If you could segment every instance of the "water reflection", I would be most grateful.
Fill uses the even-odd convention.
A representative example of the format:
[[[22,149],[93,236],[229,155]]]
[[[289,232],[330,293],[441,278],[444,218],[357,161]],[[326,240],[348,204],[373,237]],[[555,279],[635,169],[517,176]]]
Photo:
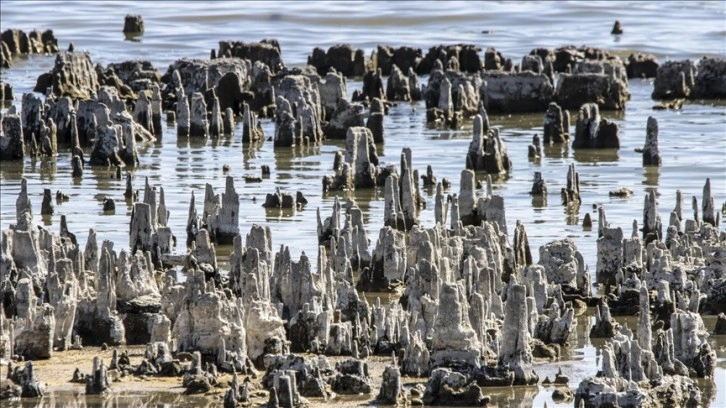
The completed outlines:
[[[205,147],[206,147],[208,140],[207,138],[199,137],[189,137],[188,140],[189,147],[192,149],[201,149]]]
[[[641,184],[648,186],[657,187],[660,182],[660,174],[661,168],[658,166],[647,166],[643,168],[643,174],[644,178]],[[646,191],[650,191],[650,189],[646,188]]]
[[[533,195],[532,198],[532,207],[536,209],[541,209],[547,207],[547,196],[543,194],[544,195]]]
[[[2,160],[0,163],[0,173],[4,180],[8,180],[19,181],[24,175],[24,161],[14,161]]]
[[[275,208],[265,208],[266,220],[269,221],[280,221],[285,218],[290,218],[296,215],[297,210],[294,208],[279,208],[281,209]]]
[[[188,137],[178,136],[177,135],[176,141],[176,145],[178,149],[181,149],[188,148],[190,144],[190,141]]]
[[[57,163],[56,158],[50,158],[46,157],[40,159],[40,168],[39,175],[41,181],[54,182],[56,179],[57,167]]]
[[[102,166],[88,166],[85,171],[92,174],[92,179],[96,181],[97,191],[105,191],[112,190],[117,183],[115,177],[115,168],[108,167]]]
[[[567,143],[563,143],[561,144],[544,144],[543,149],[544,157],[552,159],[562,159],[569,158],[569,148]]]
[[[619,159],[619,149],[573,149],[574,153],[574,158],[576,162],[583,163],[614,162],[617,162]]]
[[[540,391],[539,387],[533,386],[526,387],[522,386],[516,386],[514,387],[502,387],[484,388],[483,393],[491,397],[490,404],[491,406],[516,408],[523,407],[532,407],[534,403],[534,399]]]
[[[579,218],[580,202],[572,202],[563,206],[563,210],[566,216],[565,220],[567,225],[579,225]]]
[[[227,147],[231,146],[232,142],[232,135],[229,135],[225,136],[215,137],[211,138],[210,146],[215,149],[219,147]]]

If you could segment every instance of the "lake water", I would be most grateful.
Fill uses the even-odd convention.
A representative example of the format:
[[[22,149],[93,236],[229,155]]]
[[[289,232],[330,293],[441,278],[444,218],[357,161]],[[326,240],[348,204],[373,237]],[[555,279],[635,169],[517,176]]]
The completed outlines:
[[[163,74],[170,63],[182,57],[207,58],[220,40],[258,41],[266,37],[279,40],[285,65],[303,65],[315,46],[325,49],[336,43],[349,43],[369,54],[379,44],[416,46],[424,49],[443,43],[472,43],[483,48],[494,47],[515,62],[535,47],[553,48],[569,44],[607,48],[625,57],[634,51],[653,53],[661,60],[698,59],[704,56],[726,56],[726,3],[722,2],[432,2],[353,2],[337,3],[279,2],[135,2],[2,2],[0,29],[53,29],[62,50],[72,41],[76,50],[89,50],[94,63],[105,64],[133,59],[150,60]],[[580,224],[588,211],[597,225],[597,212],[592,205],[604,206],[610,224],[620,226],[629,234],[633,219],[642,224],[644,196],[655,190],[661,216],[666,224],[678,190],[683,191],[686,214],[691,218],[690,197],[696,195],[700,203],[706,178],[711,178],[712,192],[718,209],[726,199],[726,107],[713,101],[688,102],[680,111],[653,111],[652,80],[630,80],[631,99],[624,111],[602,113],[620,125],[621,150],[545,149],[545,155],[538,163],[527,160],[527,147],[534,133],[542,133],[543,115],[489,115],[492,126],[499,127],[513,163],[511,175],[494,180],[494,191],[505,198],[507,224],[511,232],[517,219],[524,221],[536,261],[539,247],[552,239],[573,238],[594,275],[597,231],[584,231]],[[274,248],[289,244],[294,258],[303,251],[314,260],[317,254],[315,209],[320,208],[324,217],[330,214],[335,196],[321,196],[321,176],[332,173],[333,156],[343,144],[329,141],[320,146],[274,149],[270,142],[252,146],[241,144],[241,122],[234,136],[197,145],[177,140],[175,128],[166,128],[159,142],[139,147],[140,166],[132,172],[134,187],[141,190],[147,177],[151,186],[164,186],[170,216],[169,225],[180,240],[177,253],[184,251],[185,224],[192,190],[196,193],[198,209],[207,182],[219,193],[224,187],[223,165],[229,165],[240,197],[240,231],[246,235],[253,223],[270,225]],[[116,249],[128,248],[128,223],[131,206],[124,199],[124,180],[116,180],[106,168],[87,168],[81,181],[71,179],[69,154],[66,150],[55,160],[30,160],[0,163],[0,229],[15,223],[15,202],[22,177],[26,177],[35,215],[40,213],[43,187],[69,194],[70,201],[55,206],[55,216],[35,221],[58,231],[61,213],[67,216],[69,228],[84,245],[90,227],[96,230],[99,240],[112,240]],[[471,123],[456,131],[427,128],[423,103],[403,103],[393,107],[384,120],[387,141],[377,149],[382,163],[398,163],[402,147],[413,148],[413,168],[423,172],[430,163],[439,179],[448,178],[452,183],[449,193],[457,193],[471,134]],[[577,339],[560,365],[570,376],[570,386],[575,387],[583,376],[596,374],[596,348],[586,337],[589,316],[580,323]],[[14,59],[12,69],[0,71],[2,78],[13,85],[18,109],[22,93],[31,91],[39,74],[51,70],[55,57],[33,56]],[[374,241],[383,222],[383,191],[358,191],[351,196],[363,211],[368,236]],[[658,118],[663,167],[643,169],[637,148],[643,146],[647,116]],[[303,192],[310,203],[297,213],[266,211],[261,205],[266,194],[276,190]],[[574,162],[580,174],[582,203],[578,211],[568,211],[560,204],[559,191],[566,183],[567,166]],[[726,364],[723,350],[726,344],[722,337],[711,339],[719,355],[714,406],[726,406]],[[122,32],[125,14],[142,14],[146,32],[134,41],[126,40]],[[546,205],[535,205],[529,195],[534,171],[541,171],[550,191]],[[432,226],[434,191],[423,190],[428,206],[418,214],[422,225]],[[243,175],[259,175],[262,165],[269,165],[273,175],[261,183],[244,184]],[[538,392],[531,403],[535,406],[552,405],[551,389]],[[630,198],[610,198],[607,191],[626,186],[636,193]],[[118,203],[115,214],[103,214],[102,201],[108,195]],[[542,378],[555,374],[558,365],[548,364],[536,369]],[[615,19],[622,21],[624,34],[616,37],[609,33]],[[267,137],[274,133],[274,124],[268,120],[261,121]],[[349,93],[362,86],[359,81],[348,81]]]

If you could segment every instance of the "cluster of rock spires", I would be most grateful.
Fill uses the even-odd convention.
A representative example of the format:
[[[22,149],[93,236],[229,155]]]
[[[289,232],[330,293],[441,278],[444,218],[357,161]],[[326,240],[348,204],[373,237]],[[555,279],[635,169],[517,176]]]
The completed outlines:
[[[604,208],[599,212],[596,280],[605,287],[605,296],[593,295],[588,268],[572,240],[555,240],[541,247],[535,264],[523,224],[517,223],[509,237],[503,197],[492,193],[491,177],[479,192],[475,170],[495,175],[510,172],[512,164],[498,129],[490,127],[487,112],[544,111],[544,143],[570,143],[570,109],[579,109],[573,141],[574,148],[620,148],[617,124],[600,118],[600,110],[623,109],[628,96],[627,78],[656,76],[653,98],[724,96],[724,60],[703,59],[697,68],[689,62],[658,65],[651,56],[632,55],[626,63],[603,50],[571,47],[534,50],[517,65],[496,51],[464,44],[432,47],[425,56],[416,48],[379,46],[371,60],[348,45],[314,50],[309,62],[314,68],[285,68],[276,40],[257,43],[223,41],[210,60],[178,59],[163,75],[146,61],[94,66],[89,53],[59,52],[54,69],[38,78],[35,90],[46,97],[24,94],[19,115],[12,107],[3,118],[0,157],[5,160],[32,155],[56,156],[60,146],[71,148],[74,176],[81,178],[84,166],[135,167],[139,162],[136,145],[162,137],[162,112],[175,121],[178,137],[203,139],[233,134],[236,117],[242,116],[242,141],[251,143],[266,140],[257,118],[274,118],[273,145],[279,148],[344,138],[346,151],[336,153],[332,175],[323,179],[323,192],[383,187],[385,196],[384,220],[375,242],[370,240],[356,203],[334,203],[331,216],[323,220],[318,210],[318,261],[314,268],[304,252],[296,262],[285,244],[273,253],[271,230],[255,224],[242,240],[238,196],[231,176],[220,195],[207,183],[200,215],[192,192],[186,229],[186,252],[176,255],[163,188],[145,184],[143,194],[135,197],[128,175],[126,197],[132,201],[128,250],[115,251],[113,242],[101,241],[91,229],[84,249],[62,219],[59,234],[36,225],[24,181],[16,205],[16,223],[2,233],[0,279],[0,358],[49,359],[55,352],[86,345],[148,345],[142,364],[132,367],[122,354],[107,365],[96,359],[91,375],[77,374],[89,395],[109,392],[109,370],[145,375],[181,375],[188,392],[206,392],[217,385],[217,371],[236,373],[224,399],[229,408],[248,402],[254,390],[236,376],[265,372],[262,382],[271,406],[300,406],[309,398],[329,398],[333,393],[371,394],[375,389],[365,358],[374,355],[392,356],[376,398],[383,403],[420,402],[431,405],[483,405],[487,386],[536,385],[540,380],[532,365],[536,358],[553,358],[574,332],[576,309],[597,305],[599,314],[590,335],[612,337],[604,348],[601,373],[582,382],[575,393],[575,405],[657,406],[661,397],[685,406],[699,400],[700,392],[691,378],[712,377],[715,360],[699,313],[726,311],[725,234],[718,230],[719,220],[707,180],[700,209],[694,196],[694,219],[684,219],[680,194],[664,235],[653,192],[645,199],[642,238],[635,224],[631,238],[606,223]],[[410,148],[402,150],[400,167],[379,163],[375,144],[385,143],[384,118],[390,102],[424,100],[429,121],[457,128],[465,118],[474,118],[472,141],[465,157],[458,194],[447,196],[429,166],[424,180],[435,189],[435,227],[420,226],[416,214],[423,204]],[[11,31],[3,36],[3,64],[12,53],[57,52],[57,42],[50,36]],[[37,396],[43,393],[30,362],[13,371],[14,395]],[[643,165],[660,165],[655,118],[648,118]],[[573,164],[561,193],[564,205],[580,205],[579,176]],[[269,195],[265,207],[280,208],[303,204],[304,197],[278,192]],[[358,292],[399,292],[401,298],[386,305],[369,301]],[[613,322],[613,315],[640,312],[636,333]],[[401,376],[428,377],[424,390],[405,390]],[[219,267],[215,247],[232,244],[228,271]],[[346,80],[350,76],[363,76],[363,89],[348,100]],[[546,184],[539,173],[531,193],[546,196]],[[325,356],[349,356],[332,366]],[[428,75],[428,83],[421,86],[417,75]],[[542,149],[536,136],[532,156]]]
[[[35,29],[29,33],[16,29],[6,29],[0,36],[0,67],[5,68],[10,68],[12,64],[12,58],[20,55],[39,54],[51,54],[59,52],[58,41],[55,37],[52,30],[47,30],[41,33]]]
[[[464,119],[482,115],[482,157],[488,147],[498,148],[496,129],[489,135],[486,112],[520,112],[547,111],[544,142],[560,142],[569,129],[569,109],[580,109],[574,147],[619,147],[617,125],[600,119],[598,109],[622,110],[629,96],[627,78],[656,76],[653,98],[722,97],[726,92],[726,61],[706,58],[696,66],[689,61],[658,64],[652,56],[631,55],[626,62],[603,49],[567,46],[556,49],[535,49],[517,65],[493,49],[487,49],[482,61],[479,57],[480,48],[470,44],[433,46],[424,57],[420,48],[379,46],[370,59],[348,45],[335,45],[326,52],[315,48],[306,68],[286,68],[283,63],[279,43],[273,39],[254,43],[222,41],[210,60],[179,59],[163,74],[146,61],[129,61],[101,66],[93,63],[88,53],[70,51],[57,53],[54,69],[38,78],[34,91],[47,95],[44,101],[31,94],[24,95],[20,117],[22,134],[13,123],[16,112],[7,112],[0,152],[4,159],[20,159],[26,155],[56,155],[58,146],[93,150],[88,160],[75,152],[71,157],[75,176],[82,176],[84,165],[136,165],[135,145],[161,137],[162,113],[175,122],[178,136],[194,138],[217,137],[234,133],[236,118],[242,117],[242,142],[266,140],[257,117],[275,117],[274,147],[283,147],[348,137],[348,129],[365,126],[371,131],[374,143],[384,143],[383,119],[389,102],[424,100],[428,121],[458,128]],[[8,30],[2,34],[3,51],[9,56],[17,53],[58,52],[57,41],[51,32],[26,34],[18,30]],[[363,90],[347,98],[346,76],[363,76]],[[139,15],[127,16],[128,34],[143,32],[143,22]],[[3,99],[13,98],[11,84],[2,83]],[[492,172],[507,171],[507,161],[495,165]],[[418,75],[428,75],[427,84],[419,84]],[[474,161],[469,166],[475,170],[485,164]],[[384,75],[389,77],[384,89]]]
[[[576,326],[575,309],[598,304],[598,312],[591,336],[613,337],[603,350],[602,373],[582,381],[574,397],[589,407],[616,400],[619,406],[656,406],[663,393],[685,405],[700,399],[700,392],[690,377],[709,378],[716,364],[699,312],[719,313],[726,309],[722,255],[726,237],[716,226],[719,221],[707,179],[700,213],[695,203],[693,220],[683,217],[680,192],[664,236],[652,192],[645,202],[642,237],[635,224],[631,239],[624,239],[622,229],[608,226],[603,208],[599,209],[597,281],[605,286],[605,296],[592,295],[588,269],[572,240],[553,241],[539,248],[539,262],[534,263],[523,224],[517,223],[512,240],[508,235],[502,198],[490,193],[476,197],[471,170],[463,170],[460,194],[450,198],[450,222],[444,216],[430,229],[404,219],[383,225],[374,247],[370,247],[359,209],[352,203],[334,205],[332,216],[318,222],[319,253],[316,271],[304,252],[296,262],[285,245],[273,254],[270,229],[254,225],[243,241],[238,226],[234,185],[229,177],[225,193],[217,197],[208,185],[201,219],[191,198],[186,254],[176,255],[169,251],[168,209],[147,181],[142,200],[133,204],[128,250],[116,251],[108,240],[100,245],[93,229],[83,249],[62,221],[59,234],[35,225],[25,182],[17,200],[17,222],[2,234],[0,357],[21,356],[27,360],[50,358],[54,352],[101,343],[113,345],[149,344],[142,365],[121,368],[140,375],[183,375],[188,392],[205,392],[215,385],[216,371],[250,374],[265,369],[264,385],[271,401],[283,406],[296,406],[307,397],[329,397],[332,393],[371,394],[375,388],[366,367],[366,356],[395,354],[385,372],[378,399],[390,402],[412,399],[400,385],[402,375],[430,377],[420,398],[428,404],[482,404],[485,386],[532,385],[540,381],[532,365],[535,357],[557,357],[556,347],[567,343]],[[108,370],[119,370],[116,354],[108,367],[96,359],[92,373],[77,380],[87,382],[87,393],[109,392]],[[384,306],[379,300],[371,304],[355,290],[401,292],[401,299]],[[217,264],[214,243],[231,241],[230,271],[222,271]],[[234,382],[226,397],[233,406],[249,397],[250,386]],[[636,334],[612,321],[613,315],[640,313]],[[23,396],[35,392],[30,361],[17,382]],[[387,176],[387,192],[398,193],[396,172]],[[332,366],[324,356],[352,356]],[[413,201],[414,191],[408,190],[402,201]],[[319,354],[312,359],[294,354],[303,352]],[[176,264],[187,279],[179,283]],[[357,284],[352,277],[357,270],[362,274]],[[401,164],[409,171],[404,151]]]

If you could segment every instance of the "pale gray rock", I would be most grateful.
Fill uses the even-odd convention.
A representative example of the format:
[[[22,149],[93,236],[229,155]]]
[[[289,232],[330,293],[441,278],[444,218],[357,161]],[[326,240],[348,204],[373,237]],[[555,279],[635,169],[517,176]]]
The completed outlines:
[[[146,92],[142,91],[139,94],[134,110],[134,120],[146,129],[155,134],[154,123],[153,125],[151,104],[147,96]]]
[[[479,75],[472,75],[452,70],[444,71],[440,68],[432,70],[428,82],[422,89],[422,97],[426,101],[427,115],[427,122],[440,121],[444,124],[454,127],[459,127],[462,116],[470,116],[476,113],[480,100],[480,89],[482,81]]]
[[[716,363],[715,352],[706,340],[709,336],[707,331],[700,316],[696,313],[677,309],[675,313],[671,315],[670,321],[673,334],[673,350],[675,358],[686,366],[692,372],[692,376],[700,378],[709,377],[713,375],[713,371]]]
[[[39,380],[35,373],[35,369],[32,361],[27,361],[25,364],[25,368],[21,376],[20,385],[22,387],[21,398],[42,398],[45,392],[46,385]]]
[[[620,227],[614,228],[604,226],[599,229],[600,236],[597,240],[597,254],[596,279],[598,283],[616,285],[616,276],[625,265],[623,256],[624,252],[624,238],[622,229]],[[604,219],[604,209],[599,209],[600,215],[599,219]]]
[[[55,320],[53,307],[48,304],[38,306],[27,316],[27,327],[16,333],[14,343],[13,349],[17,355],[23,356],[27,359],[48,359],[52,357],[55,332]]]
[[[274,142],[274,147],[290,147],[302,140],[301,128],[298,126],[297,121],[294,116],[290,102],[285,98],[278,96],[276,99],[276,112]]]
[[[136,202],[133,206],[131,217],[129,240],[129,245],[133,253],[140,249],[143,252],[152,250],[153,236],[155,232],[155,225],[152,221],[152,216],[151,207],[148,203]]]
[[[331,118],[340,100],[347,100],[347,86],[345,76],[335,70],[328,70],[324,77],[325,81],[320,83],[319,87],[320,97],[324,111],[324,115],[323,119]]]
[[[247,334],[245,322],[245,308],[238,299],[229,299],[223,292],[213,288],[209,288],[205,281],[204,274],[201,270],[194,269],[189,271],[189,275],[184,286],[184,296],[181,301],[179,313],[173,317],[174,322],[171,334],[173,338],[178,339],[178,351],[185,351],[195,350],[207,354],[217,355],[219,351],[219,337],[223,338],[225,346],[228,350],[241,352],[243,354],[247,353]]]
[[[268,302],[262,301],[253,301],[246,311],[246,330],[247,352],[250,359],[254,361],[263,356],[265,352],[266,344],[270,339],[277,339],[281,342],[286,342],[286,333],[284,327],[284,322],[279,316],[276,308]]]
[[[376,153],[372,134],[368,128],[359,126],[357,127],[351,127],[347,129],[345,160],[354,172],[354,180],[356,188],[369,188],[375,186],[378,172],[377,164],[378,158]]]
[[[589,274],[586,268],[584,260],[581,254],[577,249],[573,241],[569,239],[555,240],[539,248],[540,258],[538,263],[544,267],[546,276],[548,282],[564,286],[563,291],[578,293],[584,296],[589,296],[590,290]]]
[[[396,364],[386,365],[384,370],[377,400],[385,404],[391,404],[396,405],[405,403],[406,395],[402,385],[401,373],[399,368]]]
[[[107,122],[102,122],[96,128],[96,140],[90,158],[90,165],[95,166],[118,165],[124,164],[120,156],[122,145],[121,141],[122,133],[120,127],[112,126]]]
[[[232,109],[228,107],[222,115],[222,130],[224,135],[229,136],[234,136],[235,122],[235,118],[234,113]]]
[[[718,227],[714,199],[711,192],[711,182],[710,178],[707,178],[703,188],[702,211],[703,222],[710,224],[713,226]]]
[[[341,394],[370,394],[373,389],[372,380],[368,371],[368,366],[366,362],[353,358],[336,363],[336,371],[338,372],[332,381],[332,388],[334,392]]]
[[[566,345],[570,337],[575,331],[577,324],[575,317],[573,308],[568,304],[563,313],[560,312],[560,308],[559,303],[555,302],[550,306],[548,315],[540,315],[533,332],[533,336],[541,340],[547,344],[553,344]]]
[[[464,226],[469,225],[478,225],[481,216],[477,211],[477,197],[475,189],[475,173],[471,170],[462,170],[460,181],[460,191],[457,197],[458,199],[458,210],[459,212],[457,221],[461,221]],[[454,219],[452,215],[452,223]]]
[[[243,118],[242,141],[243,143],[247,143],[260,141],[264,139],[264,134],[260,125],[257,120],[257,115],[253,112],[251,110],[248,104],[245,103],[243,106]]]
[[[649,234],[654,234],[656,239],[660,239],[663,237],[662,230],[662,225],[660,216],[657,211],[655,192],[651,191],[645,198],[643,216],[643,224],[642,235],[644,240],[649,241],[647,238]]]
[[[163,131],[161,123],[162,111],[162,99],[160,89],[158,84],[154,83],[151,86],[151,123],[153,127],[154,133],[158,138],[162,135]]]
[[[129,302],[140,297],[147,297],[154,299],[158,302],[160,298],[160,291],[154,276],[153,265],[150,264],[149,259],[143,253],[138,250],[132,255],[123,250],[119,253],[118,266],[118,270],[116,273],[116,298],[117,302]]]
[[[417,376],[424,376],[428,374],[430,369],[430,353],[424,341],[421,336],[421,332],[417,330],[407,339],[408,343],[404,351],[404,354],[401,363],[401,372],[408,375]]]
[[[288,75],[283,78],[275,89],[275,94],[278,98],[283,98],[289,103],[292,108],[289,112],[294,120],[294,133],[298,136],[294,139],[304,140],[308,140],[312,142],[320,142],[323,138],[323,130],[321,127],[321,118],[324,113],[319,88],[319,77],[302,75]],[[278,115],[280,103],[276,102],[278,106]]]
[[[223,124],[222,119],[222,112],[220,108],[219,100],[212,89],[212,101],[211,118],[209,121],[209,135],[214,138],[214,137],[218,137],[224,134]]]
[[[406,231],[406,222],[401,205],[401,194],[399,188],[399,176],[395,173],[387,176],[384,189],[385,193],[384,221],[384,225],[396,229],[403,231]]]
[[[36,94],[32,93],[23,93],[22,100],[21,111],[20,115],[22,123],[22,133],[29,136],[33,134],[37,137],[41,137],[41,129],[44,124],[45,113],[45,107],[43,101]]]
[[[539,379],[532,367],[533,356],[529,344],[530,335],[528,327],[528,316],[526,298],[526,288],[510,281],[504,315],[504,321],[502,327],[502,338],[507,340],[501,344],[498,356],[499,364],[514,372],[514,385],[527,385],[537,383]]]
[[[395,282],[403,282],[404,274],[407,268],[405,234],[388,226],[381,228],[375,248],[372,254],[371,267],[363,272],[356,286],[359,291],[372,292],[390,291],[392,289],[391,284]]]
[[[188,137],[190,133],[191,110],[186,96],[184,92],[183,88],[179,88],[179,92],[177,96],[176,109],[177,135],[181,137]],[[174,77],[178,77],[179,75],[178,71],[174,71]]]
[[[167,84],[162,90],[162,97],[166,103],[173,103],[173,94],[178,101],[182,90],[185,96],[192,95],[196,92],[203,93],[213,87],[220,99],[220,109],[225,109],[241,102],[234,93],[249,86],[250,70],[249,62],[238,58],[222,58],[223,54],[219,53],[220,58],[208,60],[182,58],[173,62],[161,80]],[[236,81],[223,82],[223,79],[228,76],[233,77]],[[171,104],[163,108],[168,109],[172,108]],[[227,86],[219,87],[220,83]],[[173,73],[178,70],[178,74]]]
[[[432,343],[431,363],[432,367],[461,367],[478,368],[480,364],[479,359],[481,355],[481,345],[470,323],[468,313],[465,313],[466,307],[466,302],[463,290],[460,286],[444,283],[441,288],[439,295],[439,306],[435,324],[436,329],[433,336]]]
[[[189,124],[190,122],[189,133],[189,137],[196,137],[207,138],[209,135],[209,121],[207,117],[207,106],[203,95],[198,92],[192,93],[190,108],[191,110]]]

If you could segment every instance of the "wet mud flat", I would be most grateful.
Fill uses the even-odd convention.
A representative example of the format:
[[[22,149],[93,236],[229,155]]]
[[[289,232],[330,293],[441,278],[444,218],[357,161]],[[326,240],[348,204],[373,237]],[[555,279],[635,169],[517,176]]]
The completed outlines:
[[[0,156],[4,163],[44,158],[62,163],[79,184],[100,168],[126,183],[123,197],[104,197],[103,212],[114,212],[118,201],[130,206],[127,243],[111,242],[90,229],[83,247],[62,214],[58,233],[36,223],[68,197],[46,188],[37,215],[24,177],[16,201],[15,222],[2,232],[0,279],[0,357],[4,359],[1,396],[17,405],[80,394],[101,402],[139,392],[185,404],[294,406],[342,404],[473,406],[531,404],[539,393],[551,394],[554,402],[577,406],[693,406],[710,403],[722,346],[710,334],[726,332],[726,237],[709,175],[696,182],[703,187],[699,197],[645,195],[642,217],[631,225],[609,225],[603,205],[583,219],[582,228],[596,231],[596,265],[588,265],[572,239],[554,239],[533,252],[527,236],[528,220],[507,223],[505,197],[494,190],[493,180],[517,172],[514,162],[539,160],[553,148],[620,150],[619,126],[600,112],[624,109],[630,98],[629,79],[651,76],[657,109],[679,109],[685,101],[725,98],[726,59],[658,62],[655,57],[635,53],[625,60],[603,49],[571,46],[533,50],[518,63],[496,51],[469,44],[437,45],[428,50],[380,45],[371,57],[347,44],[313,50],[305,67],[286,67],[276,39],[252,43],[221,41],[208,59],[178,59],[163,73],[146,60],[96,65],[88,52],[60,51],[53,35],[9,30],[3,37],[3,62],[25,53],[56,53],[54,68],[38,77],[34,92],[22,95],[22,104],[3,111]],[[261,168],[260,175],[226,175],[222,193],[207,182],[203,195],[189,194],[186,228],[172,230],[164,186],[132,178],[146,147],[163,136],[164,122],[174,127],[178,143],[200,144],[234,134],[240,121],[242,144],[271,144],[280,151],[340,141],[328,173],[319,178],[320,194],[336,197],[331,207],[316,209],[316,261],[285,243],[285,237],[273,237],[269,225],[240,226],[240,192],[244,184],[261,182],[277,169]],[[416,155],[416,148],[402,147],[399,161],[384,164],[378,154],[390,136],[385,127],[392,106],[415,101],[425,105],[427,126],[456,130],[471,123],[470,145],[461,151],[458,191]],[[533,135],[526,157],[513,157],[489,114],[533,113],[542,115],[542,134]],[[583,204],[579,168],[572,162],[562,168],[561,191],[550,194],[542,173],[534,172],[530,196],[576,213]],[[649,117],[641,130],[644,145],[636,151],[645,169],[664,166],[656,117]],[[304,193],[276,189],[259,202],[268,211],[300,211],[309,203]],[[384,197],[383,219],[365,219],[352,194],[373,189]],[[562,362],[577,362],[571,347],[588,341],[601,342],[586,366],[560,370]],[[348,96],[346,78],[361,78],[363,86]],[[144,24],[129,15],[128,28],[140,35]],[[433,208],[425,208],[424,188],[434,191]],[[434,212],[432,226],[419,222],[422,211]],[[261,120],[273,120],[274,132],[266,135]],[[633,193],[623,187],[607,194],[621,197]],[[674,208],[662,220],[659,208]],[[12,87],[2,84],[3,95],[12,94]]]

